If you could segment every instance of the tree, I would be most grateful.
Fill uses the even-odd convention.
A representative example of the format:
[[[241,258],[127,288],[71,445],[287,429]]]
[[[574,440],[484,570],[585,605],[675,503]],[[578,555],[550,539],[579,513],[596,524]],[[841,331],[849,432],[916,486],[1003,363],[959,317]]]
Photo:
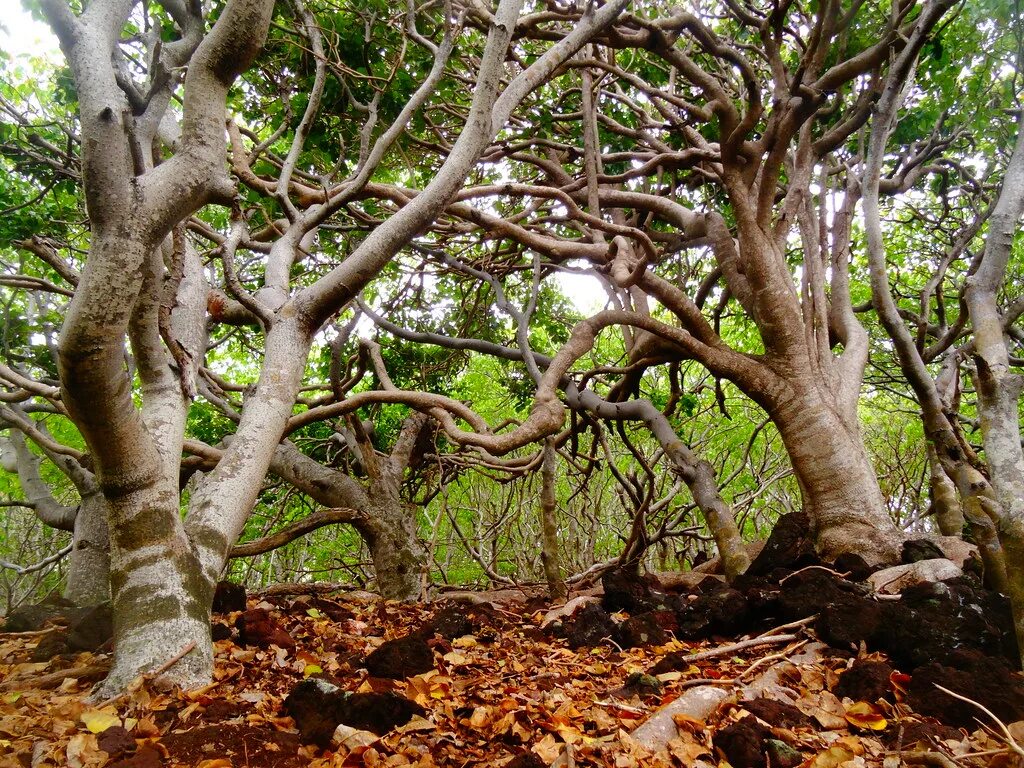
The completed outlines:
[[[603,461],[631,515],[620,561],[636,565],[650,545],[677,536],[683,518],[673,507],[684,484],[733,576],[748,565],[739,522],[723,490],[723,463],[693,429],[696,391],[707,391],[724,421],[735,386],[760,424],[743,439],[745,458],[763,428],[780,436],[822,555],[856,552],[877,563],[897,559],[903,535],[893,522],[861,433],[858,405],[872,338],[855,312],[859,234],[854,210],[863,196],[872,279],[889,289],[875,222],[879,200],[908,193],[947,144],[913,143],[881,178],[892,115],[954,3],[938,0],[882,7],[834,0],[769,7],[730,0],[688,13],[645,5],[625,14],[626,0],[521,12],[522,2],[408,5],[399,11],[377,1],[338,8],[310,0],[230,0],[209,20],[194,3],[94,0],[78,15],[59,0],[42,1],[71,69],[77,118],[62,129],[68,149],[23,124],[9,142],[24,159],[29,187],[54,174],[81,181],[89,230],[46,242],[20,236],[35,265],[4,277],[18,296],[70,295],[51,373],[43,360],[9,360],[4,399],[37,408],[4,420],[45,450],[40,421],[68,418],[83,438],[108,522],[117,653],[108,692],[195,644],[167,674],[189,686],[210,675],[209,609],[214,584],[232,553],[269,472],[330,509],[281,533],[278,542],[322,522],[351,522],[369,544],[381,590],[392,598],[416,595],[425,557],[402,486],[426,451],[520,478],[539,471],[548,583],[557,594],[557,456],[585,479]],[[467,354],[505,361],[503,388],[530,407],[521,420],[496,419],[453,394]],[[606,309],[562,327],[548,301],[552,277],[575,270],[595,275],[609,293]],[[384,405],[410,408],[385,442],[373,444],[362,418]],[[299,448],[315,429],[349,447],[341,463]],[[377,343],[353,338],[370,321],[383,333]],[[1002,280],[998,258],[975,303]],[[198,435],[194,422],[215,412],[219,427]],[[88,254],[79,273],[76,246]]]
[[[341,182],[325,177],[326,190],[292,199],[293,181],[304,177],[300,163],[325,94],[327,63],[319,24],[301,1],[291,5],[295,25],[309,41],[313,55],[313,85],[276,180],[268,191],[287,222],[268,249],[248,236],[245,206],[227,172],[223,129],[230,86],[253,62],[265,39],[274,6],[269,0],[229,0],[208,32],[199,6],[171,1],[137,11],[129,0],[94,1],[78,16],[59,0],[44,0],[43,8],[60,41],[73,76],[80,126],[82,181],[90,222],[89,254],[62,327],[59,348],[61,403],[87,443],[106,502],[111,540],[111,579],[117,651],[106,690],[119,690],[141,670],[152,668],[194,642],[195,646],[168,674],[189,686],[209,679],[212,658],[208,618],[213,586],[245,521],[291,417],[311,345],[322,326],[343,307],[445,206],[519,102],[619,13],[624,1],[552,21],[571,20],[574,28],[507,80],[503,65],[519,18],[520,3],[502,2],[493,16],[480,11],[487,39],[472,70],[476,84],[463,124],[455,127],[451,147],[417,198],[374,228],[344,259],[315,282],[290,289],[292,268],[308,254],[323,223],[367,189],[384,156],[443,78],[463,18],[446,7],[430,21],[442,41],[436,44],[419,33],[411,5],[401,40],[434,55],[434,65],[386,130],[373,138],[382,89],[370,101],[368,122],[353,173]],[[241,409],[237,427],[215,467],[190,488],[187,515],[181,520],[178,480],[186,417],[204,355],[209,291],[200,257],[185,231],[191,216],[209,203],[234,208],[230,230],[220,249],[226,288],[266,334],[259,378]],[[239,284],[233,261],[240,249],[267,254],[262,288],[253,296]],[[130,342],[134,372],[124,368],[124,341]],[[176,126],[174,100],[181,102],[180,127]],[[248,179],[236,154],[235,171]],[[213,317],[225,318],[214,298]],[[133,401],[136,380],[141,407]],[[333,159],[337,171],[347,158]]]

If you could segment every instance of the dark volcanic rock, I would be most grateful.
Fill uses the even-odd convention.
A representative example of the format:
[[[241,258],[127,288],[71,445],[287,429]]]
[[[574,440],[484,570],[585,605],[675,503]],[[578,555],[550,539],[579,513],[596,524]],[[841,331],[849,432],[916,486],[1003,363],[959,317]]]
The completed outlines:
[[[839,649],[857,649],[862,641],[874,646],[881,627],[887,616],[884,605],[875,601],[850,595],[845,597],[822,608],[815,628],[820,638],[825,642]]]
[[[848,601],[851,596],[857,596],[858,591],[864,591],[863,588],[836,576],[828,571],[820,569],[813,569],[800,573],[794,574],[783,583],[778,600],[778,605],[781,618],[790,621],[801,619],[819,613],[830,604]]]
[[[424,636],[418,633],[385,642],[366,657],[364,665],[373,677],[393,679],[403,679],[427,672],[434,668],[433,653]]]
[[[110,603],[104,603],[99,605],[83,609],[81,613],[74,617],[71,621],[67,638],[68,645],[72,650],[85,651],[96,651],[113,639],[112,609]]]
[[[820,562],[815,553],[813,544],[807,536],[811,526],[806,512],[798,511],[780,517],[773,529],[764,547],[745,573],[751,576],[762,575],[779,568],[796,569]]]
[[[43,603],[35,605],[26,605],[20,606],[10,611],[5,620],[4,628],[6,632],[22,632],[37,631],[43,628],[47,621],[58,621],[62,623],[67,623],[82,610],[69,605]]]
[[[132,756],[107,765],[106,768],[160,768],[165,764],[159,751],[152,747],[148,746],[143,746]]]
[[[722,753],[733,768],[764,768],[766,764],[764,743],[771,735],[771,730],[752,717],[745,718],[715,732],[713,739],[714,747]]]
[[[833,690],[836,696],[847,697],[856,701],[874,702],[890,693],[891,689],[890,677],[894,670],[888,663],[880,661],[861,660],[859,659],[839,677],[839,681]]]
[[[848,574],[847,578],[852,581],[864,581],[875,569],[866,562],[862,556],[854,553],[844,553],[835,559],[833,567],[836,571]]]
[[[657,612],[652,611],[629,618],[618,627],[618,636],[620,644],[624,647],[644,647],[662,645],[668,642],[670,638],[659,620]]]
[[[971,648],[985,654],[1011,659],[1016,658],[1016,647],[1008,601],[1001,596],[978,588],[965,579],[959,578],[941,582],[919,584],[904,591],[902,600],[884,604],[885,619],[877,631],[876,646],[887,652],[896,666],[908,672],[917,667],[932,662],[941,663],[962,649]]]
[[[136,747],[135,738],[131,736],[123,726],[112,726],[98,734],[97,739],[99,748],[108,754],[112,760],[134,751]]]
[[[714,634],[734,634],[745,628],[750,617],[748,601],[744,594],[737,590],[721,585],[718,589],[698,596],[679,610],[679,636],[692,639],[704,638]]]
[[[902,548],[901,559],[903,564],[908,564],[930,559],[945,558],[945,553],[933,542],[927,539],[918,539],[905,541]]]
[[[293,638],[281,628],[266,609],[254,608],[243,613],[236,619],[236,627],[239,633],[240,642],[245,645],[252,645],[265,648],[271,645],[276,645],[282,648],[294,649],[296,644]]]
[[[569,647],[573,649],[597,646],[608,638],[614,638],[617,633],[617,627],[610,615],[599,605],[591,604],[578,611],[563,623],[564,631]]]
[[[604,594],[602,600],[602,607],[609,612],[626,611],[632,613],[638,613],[650,610],[654,602],[652,588],[632,569],[619,567],[605,572],[601,578]]]
[[[445,601],[435,612],[432,618],[424,627],[424,631],[428,634],[436,634],[448,640],[453,640],[462,636],[472,634],[474,630],[473,621],[467,613],[466,606]]]
[[[242,611],[246,611],[246,591],[243,585],[227,581],[221,581],[217,583],[213,599],[212,612],[223,614]]]
[[[761,720],[774,727],[792,728],[812,725],[810,719],[795,706],[771,699],[764,698],[741,701],[740,706],[753,714]]]
[[[948,658],[949,667],[935,662],[916,668],[907,689],[907,703],[918,713],[935,717],[947,724],[959,727],[974,728],[977,720],[989,725],[988,719],[976,706],[948,695],[935,687],[940,685],[956,693],[971,699],[986,707],[1005,723],[1024,719],[1024,685],[1020,675],[1001,659],[992,658],[973,650],[956,652]]]
[[[406,723],[416,715],[423,715],[426,711],[414,702],[392,692],[382,693],[350,693],[322,680],[307,680],[300,683],[293,689],[284,702],[285,712],[294,719],[304,742],[313,742],[322,747],[328,746],[338,724],[344,724],[357,729],[383,735],[393,728]]]
[[[61,655],[69,654],[71,650],[68,645],[66,632],[62,630],[58,630],[44,635],[33,650],[31,657],[31,661],[36,662],[44,662]]]
[[[213,642],[228,639],[232,636],[232,630],[230,626],[219,621],[215,621],[211,623],[211,634]]]

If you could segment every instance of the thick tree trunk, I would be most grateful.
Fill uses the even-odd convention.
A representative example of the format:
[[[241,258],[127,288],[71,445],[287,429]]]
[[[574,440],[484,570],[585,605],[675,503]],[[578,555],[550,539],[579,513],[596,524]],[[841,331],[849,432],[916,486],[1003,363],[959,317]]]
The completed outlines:
[[[185,534],[181,523],[176,486],[147,486],[111,502],[111,584],[116,652],[113,667],[99,695],[117,694],[141,672],[158,668],[187,648],[193,647],[168,671],[174,682],[186,688],[199,686],[209,681],[212,673],[212,644],[210,634],[210,611],[214,585],[204,577],[200,562]]]
[[[824,402],[820,393],[804,390],[779,407],[770,410],[792,462],[795,475],[799,483],[805,508],[810,518],[816,547],[823,557],[832,558],[847,552],[858,554],[873,564],[898,562],[903,537],[891,520],[856,422],[856,417],[841,418],[835,405]]]
[[[384,598],[399,600],[416,600],[420,595],[425,562],[425,552],[419,540],[415,513],[394,494],[377,495],[368,514],[373,523],[371,530],[362,533],[370,551],[378,590]]]
[[[110,546],[106,515],[106,501],[98,491],[82,498],[75,520],[73,535],[73,546],[69,559],[64,597],[77,605],[93,605],[110,600]]]

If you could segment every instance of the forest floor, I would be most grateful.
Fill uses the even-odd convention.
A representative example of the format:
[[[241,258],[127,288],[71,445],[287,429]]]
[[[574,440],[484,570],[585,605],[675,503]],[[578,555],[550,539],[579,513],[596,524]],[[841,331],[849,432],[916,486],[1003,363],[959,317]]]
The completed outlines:
[[[42,662],[36,648],[60,628],[0,635],[0,767],[151,768],[162,766],[289,768],[300,766],[616,766],[734,766],[738,768],[850,768],[920,764],[941,768],[1021,765],[1012,737],[1024,737],[1024,722],[1008,722],[1006,731],[974,705],[946,697],[961,710],[933,709],[940,717],[926,716],[931,693],[911,695],[913,679],[927,668],[903,657],[870,650],[872,641],[838,650],[819,641],[822,633],[835,643],[836,623],[822,625],[818,615],[767,626],[762,618],[732,633],[721,632],[723,617],[704,623],[705,639],[682,641],[672,635],[695,632],[676,623],[666,635],[654,623],[623,629],[628,612],[610,613],[619,640],[609,639],[606,614],[595,597],[578,599],[589,625],[553,615],[536,601],[482,592],[471,602],[409,605],[385,601],[363,592],[296,596],[248,596],[248,601],[220,607],[247,609],[215,616],[216,664],[213,683],[200,691],[165,690],[155,679],[139,678],[124,697],[107,703],[89,700],[89,689],[109,661],[103,653],[63,654]],[[1007,721],[1024,709],[1019,677],[1001,662],[995,707]],[[691,604],[735,600],[735,593],[717,582],[704,599],[698,586],[674,598]],[[331,739],[338,710],[358,700],[368,705]],[[802,589],[819,597],[831,589],[804,579]],[[620,647],[638,632],[656,645]],[[372,695],[353,698],[315,680],[327,680],[345,691]],[[814,567],[786,580],[791,586],[815,571]],[[940,666],[956,688],[958,671]],[[822,569],[815,577],[842,580]],[[652,615],[666,621],[670,613],[661,609]]]

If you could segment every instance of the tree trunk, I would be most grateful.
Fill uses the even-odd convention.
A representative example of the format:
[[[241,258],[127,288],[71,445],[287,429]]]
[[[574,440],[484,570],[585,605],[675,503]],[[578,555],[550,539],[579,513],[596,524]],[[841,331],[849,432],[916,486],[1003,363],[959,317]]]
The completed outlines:
[[[110,501],[111,521],[111,587],[116,645],[114,665],[99,694],[103,696],[119,693],[141,672],[158,668],[194,643],[193,648],[176,662],[171,672],[174,682],[186,688],[197,687],[209,681],[212,673],[212,644],[210,634],[210,611],[214,585],[204,577],[200,562],[184,533],[180,518],[176,488],[163,489],[154,484],[126,494],[122,498]]]
[[[549,437],[545,442],[541,473],[542,483],[540,502],[541,534],[541,557],[548,587],[549,599],[560,600],[567,596],[566,585],[561,575],[556,515],[556,480],[557,454],[553,440]]]
[[[964,516],[962,508],[957,496],[956,486],[946,473],[939,460],[937,452],[933,444],[928,442],[927,449],[930,475],[929,490],[932,509],[937,525],[943,535],[961,537],[963,533],[964,522]]]
[[[847,552],[860,555],[873,564],[899,562],[903,537],[891,520],[856,422],[856,416],[841,419],[836,406],[830,407],[818,392],[805,390],[796,394],[780,406],[769,410],[780,432],[800,487],[805,509],[810,517],[814,540],[820,554],[828,560]]]
[[[370,551],[378,590],[384,598],[399,600],[415,600],[420,596],[422,575],[425,565],[425,553],[419,539],[414,511],[401,501],[396,494],[386,494],[387,499],[381,499],[379,495],[368,512],[373,524],[370,531],[361,531]]]
[[[69,560],[64,597],[77,605],[93,605],[110,600],[110,547],[106,516],[106,502],[101,493],[97,492],[83,496],[75,520],[73,535],[73,546]]]

